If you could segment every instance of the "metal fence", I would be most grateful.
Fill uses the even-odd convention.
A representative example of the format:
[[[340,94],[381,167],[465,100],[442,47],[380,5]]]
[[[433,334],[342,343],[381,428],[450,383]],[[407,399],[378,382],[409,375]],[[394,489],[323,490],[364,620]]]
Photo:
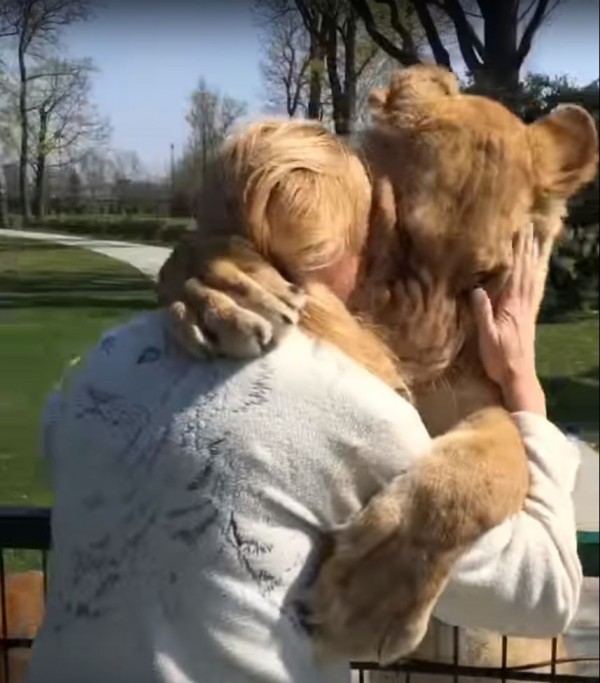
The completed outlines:
[[[547,660],[514,667],[509,662],[510,638],[502,637],[501,654],[497,666],[471,666],[462,663],[459,630],[455,627],[452,632],[451,655],[447,663],[405,659],[392,667],[381,669],[376,663],[362,662],[352,663],[353,681],[367,683],[375,679],[371,677],[372,672],[387,672],[389,676],[379,680],[415,683],[424,679],[445,681],[452,679],[453,683],[466,679],[513,681],[551,681],[557,683],[599,683],[597,656],[560,657],[556,639],[549,644]],[[0,507],[0,681],[12,682],[9,676],[9,652],[14,649],[31,647],[32,639],[11,637],[7,630],[8,599],[6,585],[6,577],[12,570],[31,567],[32,557],[25,557],[25,553],[35,553],[37,557],[36,566],[43,572],[45,593],[47,570],[47,555],[50,548],[50,510],[43,508],[26,508]],[[579,535],[579,548],[586,577],[598,577],[599,552],[598,532],[584,532]],[[570,665],[568,674],[561,672],[566,665]]]

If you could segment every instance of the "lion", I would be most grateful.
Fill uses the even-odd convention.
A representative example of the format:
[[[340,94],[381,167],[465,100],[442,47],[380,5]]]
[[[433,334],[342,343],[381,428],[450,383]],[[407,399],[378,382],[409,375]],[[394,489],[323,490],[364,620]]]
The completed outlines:
[[[316,583],[313,606],[320,637],[337,651],[358,657],[376,655],[384,665],[409,653],[430,659],[448,660],[450,628],[429,618],[456,558],[481,535],[521,509],[528,487],[527,461],[519,435],[501,401],[498,389],[486,378],[479,360],[469,294],[475,286],[485,287],[492,300],[510,274],[511,246],[516,232],[533,223],[544,257],[538,276],[545,280],[552,246],[561,232],[567,199],[594,178],[597,168],[597,134],[593,120],[581,107],[566,105],[528,126],[495,100],[460,93],[456,77],[441,67],[419,65],[394,74],[388,88],[372,92],[373,125],[357,143],[371,175],[373,189],[368,241],[351,307],[358,315],[379,327],[400,360],[405,380],[435,443],[407,492],[405,480],[392,482],[335,536]],[[160,274],[159,302],[168,304],[187,344],[233,355],[252,356],[264,351],[297,318],[308,330],[315,318],[295,287],[267,263],[270,248],[251,230],[233,231],[207,245],[200,234],[178,246]],[[500,636],[467,630],[461,663],[488,665],[502,652]],[[550,659],[549,642],[512,640],[507,664],[518,665]],[[369,553],[377,545],[381,573],[371,582],[373,567]],[[201,217],[199,226],[211,234],[210,223]],[[427,567],[418,561],[425,548],[428,555]]]

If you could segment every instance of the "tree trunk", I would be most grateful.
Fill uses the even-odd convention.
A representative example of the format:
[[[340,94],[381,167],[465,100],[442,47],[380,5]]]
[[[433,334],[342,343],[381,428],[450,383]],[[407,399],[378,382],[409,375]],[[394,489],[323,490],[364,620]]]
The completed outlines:
[[[484,23],[485,58],[482,70],[476,76],[476,84],[484,90],[491,90],[498,99],[504,99],[516,93],[519,87],[519,78],[520,64],[518,56],[518,26],[519,0],[503,0],[499,2],[490,2],[485,4]]]
[[[345,121],[346,117],[345,108],[345,94],[338,70],[338,45],[337,41],[339,16],[331,12],[324,15],[324,45],[326,52],[326,64],[331,95],[333,121],[336,134],[344,134],[341,132],[346,126]]]
[[[30,222],[31,218],[29,199],[29,191],[27,174],[28,168],[28,142],[29,133],[27,111],[27,72],[25,60],[25,47],[23,42],[24,36],[22,35],[19,42],[18,59],[20,80],[19,99],[19,120],[21,132],[20,154],[19,167],[19,181],[20,205],[22,220],[25,226]]]
[[[0,228],[9,228],[8,209],[8,200],[6,182],[5,175],[3,169],[2,164],[0,164]]]
[[[38,219],[42,219],[45,212],[45,184],[46,150],[48,119],[48,115],[44,109],[40,109],[40,116],[36,158],[33,212],[34,216]]]
[[[322,116],[322,82],[324,66],[325,51],[322,36],[322,27],[321,25],[317,34],[311,33],[310,40],[309,56],[310,60],[309,96],[307,108],[307,119],[321,120]]]
[[[344,39],[345,62],[344,85],[344,107],[342,128],[339,132],[340,135],[350,135],[353,130],[356,117],[357,83],[356,54],[357,24],[357,19],[354,10],[350,7]]]
[[[332,102],[334,129],[336,134],[342,136],[351,135],[355,118],[357,81],[356,64],[356,35],[357,31],[356,18],[353,10],[349,6],[347,18],[341,29],[339,23],[340,17],[334,13],[327,15],[325,25],[326,59]],[[338,67],[338,45],[337,40],[338,30],[341,33],[344,47],[343,82],[340,78]]]

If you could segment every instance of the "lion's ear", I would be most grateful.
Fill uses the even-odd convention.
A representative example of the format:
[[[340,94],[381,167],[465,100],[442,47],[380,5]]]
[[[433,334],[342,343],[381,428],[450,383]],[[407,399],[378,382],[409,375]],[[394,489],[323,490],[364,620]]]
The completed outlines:
[[[540,190],[566,198],[571,197],[584,185],[594,179],[598,166],[598,135],[595,123],[591,115],[584,108],[574,105],[561,105],[548,115],[531,124],[529,128],[532,138],[533,160]]]
[[[459,82],[455,75],[446,68],[431,64],[419,64],[396,72],[392,75],[390,85],[390,99],[398,101],[417,101],[434,99],[457,95],[459,91]]]
[[[374,88],[369,94],[368,102],[370,111],[374,113],[380,112],[386,103],[389,92],[388,88]]]

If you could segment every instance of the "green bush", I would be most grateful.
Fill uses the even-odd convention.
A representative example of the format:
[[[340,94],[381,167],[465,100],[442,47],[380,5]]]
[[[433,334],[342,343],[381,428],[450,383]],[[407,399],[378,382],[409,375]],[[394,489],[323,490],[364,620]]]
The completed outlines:
[[[562,317],[567,311],[571,313],[598,309],[599,285],[598,269],[600,250],[599,238],[600,234],[598,223],[594,225],[566,225],[563,237],[559,240],[550,262],[548,282],[542,315],[543,320],[549,320],[557,316]]]
[[[189,222],[174,222],[159,218],[118,217],[114,218],[103,216],[70,216],[66,217],[48,217],[29,225],[28,229],[44,231],[65,233],[101,239],[108,239],[155,244],[162,244],[173,245],[191,227]]]

